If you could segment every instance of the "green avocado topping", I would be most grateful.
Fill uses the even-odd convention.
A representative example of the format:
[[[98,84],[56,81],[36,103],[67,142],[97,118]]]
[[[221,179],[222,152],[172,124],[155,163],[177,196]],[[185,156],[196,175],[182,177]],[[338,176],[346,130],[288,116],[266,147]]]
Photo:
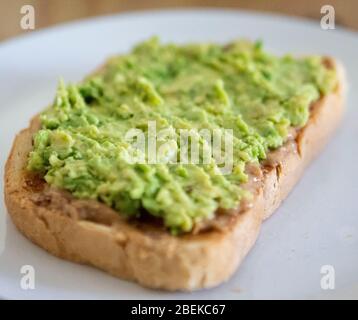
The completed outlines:
[[[65,85],[61,81],[54,102],[41,116],[42,127],[34,136],[34,145],[28,161],[28,169],[42,173],[47,183],[67,190],[79,198],[95,199],[106,204],[125,216],[138,218],[143,212],[162,219],[165,226],[174,233],[190,232],[196,223],[214,217],[216,210],[237,208],[243,198],[250,196],[241,186],[248,178],[244,167],[249,163],[257,163],[265,158],[268,151],[280,147],[287,139],[289,128],[301,128],[308,121],[310,105],[321,96],[333,90],[337,83],[335,71],[326,68],[318,56],[295,58],[289,56],[277,57],[265,52],[260,42],[254,43],[243,41],[234,42],[224,46],[215,44],[196,44],[180,46],[160,43],[156,37],[134,47],[131,53],[110,59],[104,68],[77,85]],[[232,149],[231,172],[224,174],[220,169],[221,163],[212,155],[208,161],[196,163],[182,163],[178,161],[184,153],[179,134],[181,129],[214,131],[224,129],[231,129]],[[156,123],[156,162],[151,162],[147,153],[140,153],[126,137],[130,130],[141,130],[148,142],[150,134],[150,123]],[[208,147],[208,140],[197,134],[193,134],[188,141],[197,140],[202,150]],[[145,161],[130,162],[129,155],[138,154]],[[203,160],[205,153],[200,153],[199,160]],[[193,151],[189,148],[189,159]],[[147,142],[145,150],[150,150]]]

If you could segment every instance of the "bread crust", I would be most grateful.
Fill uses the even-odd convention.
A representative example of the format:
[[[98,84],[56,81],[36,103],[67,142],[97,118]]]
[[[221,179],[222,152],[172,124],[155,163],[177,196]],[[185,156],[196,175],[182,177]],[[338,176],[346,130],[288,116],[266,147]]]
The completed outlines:
[[[262,167],[262,177],[255,190],[252,205],[242,212],[236,214],[224,230],[215,229],[205,232],[180,236],[173,236],[162,230],[143,229],[126,221],[102,204],[94,203],[94,210],[111,218],[106,221],[96,221],[76,215],[64,214],[65,209],[45,206],[34,200],[34,190],[28,187],[27,177],[24,169],[28,154],[32,148],[32,137],[39,125],[37,120],[32,121],[30,127],[21,131],[16,137],[5,168],[5,200],[8,211],[15,225],[29,239],[52,254],[64,259],[94,266],[120,278],[135,281],[144,286],[158,289],[191,291],[195,289],[213,287],[227,280],[235,271],[255,242],[262,222],[274,212],[302,175],[305,168],[320,151],[339,123],[343,112],[344,86],[344,75],[340,66],[330,59],[330,63],[338,70],[340,81],[335,91],[323,97],[314,104],[307,125],[298,132],[294,142],[289,142],[269,155],[274,160]],[[64,195],[60,197],[61,206],[71,209],[76,200]]]

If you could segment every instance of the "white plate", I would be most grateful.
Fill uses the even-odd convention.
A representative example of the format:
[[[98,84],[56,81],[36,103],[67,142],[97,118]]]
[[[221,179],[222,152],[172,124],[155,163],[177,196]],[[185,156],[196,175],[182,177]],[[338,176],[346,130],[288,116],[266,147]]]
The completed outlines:
[[[297,298],[340,297],[358,298],[358,171],[356,167],[358,156],[358,100],[357,91],[351,90],[347,104],[347,112],[343,125],[320,157],[311,165],[298,185],[274,216],[264,223],[259,239],[237,273],[226,283],[214,289],[199,291],[191,294],[181,293],[169,293],[145,289],[135,284],[114,278],[98,270],[64,261],[50,255],[27,240],[17,231],[7,216],[3,201],[0,206],[0,296],[7,298],[42,298],[191,299]],[[320,27],[320,23],[276,16],[224,10],[181,10],[177,11],[157,11],[110,16],[66,25],[37,32],[0,44],[0,84],[1,176],[7,155],[16,132],[27,125],[29,118],[52,101],[58,79],[61,75],[66,81],[78,81],[111,55],[126,52],[136,43],[153,35],[159,35],[163,41],[172,41],[179,43],[194,41],[213,41],[224,42],[240,37],[263,39],[266,47],[273,52],[305,54],[318,53],[335,56],[346,65],[350,84],[352,88],[358,85],[358,39],[357,34],[340,29],[324,31]],[[23,290],[20,286],[21,275],[20,268],[24,265],[32,265],[35,269],[35,290]],[[322,265],[332,265],[335,271],[335,290],[328,291],[321,288],[321,269]]]

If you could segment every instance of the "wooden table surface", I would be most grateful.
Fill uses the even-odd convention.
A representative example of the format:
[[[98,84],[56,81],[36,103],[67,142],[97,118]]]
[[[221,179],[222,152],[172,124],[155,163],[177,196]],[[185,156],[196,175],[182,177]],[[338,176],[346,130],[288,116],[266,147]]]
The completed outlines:
[[[20,26],[21,15],[20,10],[23,5],[32,5],[35,10],[35,25],[36,29],[42,28],[63,22],[100,15],[153,8],[199,7],[213,7],[236,8],[264,11],[278,12],[284,14],[308,17],[319,21],[322,15],[319,11],[323,5],[330,4],[335,8],[336,18],[336,25],[341,25],[358,31],[358,20],[355,15],[358,14],[358,0],[218,0],[214,1],[210,0],[106,0],[0,0],[0,41],[22,33],[31,31],[22,30]]]

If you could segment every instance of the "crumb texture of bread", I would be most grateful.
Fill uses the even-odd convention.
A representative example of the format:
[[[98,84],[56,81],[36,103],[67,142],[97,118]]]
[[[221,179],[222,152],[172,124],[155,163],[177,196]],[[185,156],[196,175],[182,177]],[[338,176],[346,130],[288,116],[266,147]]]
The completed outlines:
[[[270,216],[279,206],[302,175],[306,167],[321,150],[338,125],[343,114],[344,78],[342,67],[330,60],[338,70],[340,81],[336,90],[320,99],[313,107],[307,125],[299,131],[295,140],[272,152],[270,156],[274,161],[262,168],[262,178],[254,193],[254,200],[249,208],[235,216],[223,230],[213,230],[180,236],[173,236],[162,230],[140,228],[113,214],[112,210],[101,204],[95,202],[91,207],[94,216],[106,216],[105,221],[81,216],[83,202],[64,195],[57,198],[58,205],[48,205],[55,198],[47,197],[39,198],[42,192],[29,188],[25,169],[29,152],[32,148],[32,137],[39,127],[38,118],[34,118],[29,127],[23,130],[17,135],[5,167],[5,199],[9,214],[17,228],[29,239],[49,252],[61,258],[80,263],[92,265],[122,279],[135,281],[144,286],[157,289],[189,291],[216,286],[230,278],[256,241],[262,221]]]

